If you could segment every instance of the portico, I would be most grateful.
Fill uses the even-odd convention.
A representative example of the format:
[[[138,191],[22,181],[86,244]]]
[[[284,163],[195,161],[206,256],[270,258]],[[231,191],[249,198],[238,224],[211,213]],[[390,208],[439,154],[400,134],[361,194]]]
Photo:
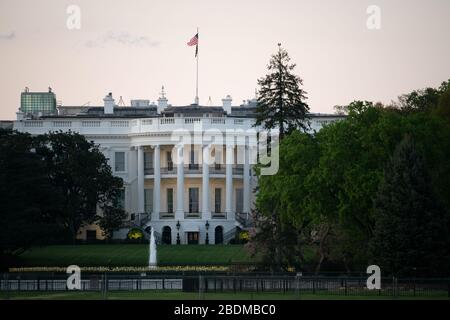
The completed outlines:
[[[233,220],[236,209],[240,209],[241,213],[250,213],[250,196],[251,190],[250,181],[251,173],[248,152],[244,155],[244,164],[235,164],[235,154],[236,146],[215,146],[205,145],[199,146],[201,157],[188,157],[187,153],[196,152],[192,145],[170,145],[150,144],[136,146],[137,171],[138,207],[140,213],[149,213],[146,204],[146,195],[145,190],[147,185],[151,185],[152,191],[152,202],[151,221],[157,221],[163,219],[184,220],[186,216],[203,220],[222,219],[229,219]],[[215,157],[212,152],[222,154],[223,158]],[[234,195],[236,187],[241,195]],[[161,150],[165,151],[165,156],[161,156]],[[242,201],[236,208],[236,201]],[[168,204],[167,201],[173,201],[173,205]],[[152,161],[147,161],[148,157],[152,157]],[[162,197],[161,192],[167,193]],[[174,181],[177,188],[173,188]]]

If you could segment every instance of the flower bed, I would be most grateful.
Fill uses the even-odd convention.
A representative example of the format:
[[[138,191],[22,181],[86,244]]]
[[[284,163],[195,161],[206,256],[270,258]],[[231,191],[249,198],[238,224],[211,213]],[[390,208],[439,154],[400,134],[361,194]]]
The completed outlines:
[[[207,272],[227,272],[230,268],[227,266],[159,266],[155,269],[150,269],[147,267],[110,267],[102,266],[100,267],[82,267],[80,268],[82,272],[182,272],[186,271]],[[66,267],[21,267],[19,268],[10,268],[8,272],[66,272]]]

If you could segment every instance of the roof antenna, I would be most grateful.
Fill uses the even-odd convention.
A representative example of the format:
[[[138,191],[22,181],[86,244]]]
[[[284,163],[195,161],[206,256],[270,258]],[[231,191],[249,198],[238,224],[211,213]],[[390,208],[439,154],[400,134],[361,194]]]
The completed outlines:
[[[208,106],[212,106],[212,102],[211,97],[210,95],[208,101]]]

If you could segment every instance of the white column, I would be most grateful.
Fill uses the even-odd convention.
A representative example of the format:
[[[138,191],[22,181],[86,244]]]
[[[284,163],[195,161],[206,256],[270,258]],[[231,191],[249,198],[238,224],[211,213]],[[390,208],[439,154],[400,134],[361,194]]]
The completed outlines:
[[[177,149],[177,202],[176,215],[175,219],[180,220],[184,219],[184,159],[183,146],[178,146]]]
[[[246,214],[250,213],[250,175],[249,154],[249,149],[247,145],[246,145],[244,149],[244,158],[243,183],[244,187],[243,192],[243,210]]]
[[[233,151],[233,147],[232,145],[228,146],[227,144],[226,151],[226,206],[225,210],[227,215],[227,219],[232,220],[236,219],[233,213],[232,201],[233,193],[233,180],[232,175],[234,156]]]
[[[160,209],[160,198],[161,200],[160,193],[161,182],[160,167],[160,147],[161,146],[157,145],[154,148],[154,162],[153,160],[154,168],[154,176],[153,197],[153,208],[152,219],[153,221],[159,219]]]
[[[142,146],[138,146],[137,148],[138,158],[137,172],[138,192],[138,213],[142,213],[145,211],[144,198],[144,151]]]
[[[209,168],[210,154],[210,150],[209,146],[205,146],[203,149],[202,166],[202,218],[206,220],[210,220],[211,218],[211,212],[209,208]]]

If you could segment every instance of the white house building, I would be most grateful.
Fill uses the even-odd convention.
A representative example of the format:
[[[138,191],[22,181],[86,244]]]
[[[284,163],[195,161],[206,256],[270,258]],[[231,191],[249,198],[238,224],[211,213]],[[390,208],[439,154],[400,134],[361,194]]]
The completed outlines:
[[[170,106],[163,91],[156,104],[146,100],[131,100],[131,106],[124,106],[122,102],[117,105],[111,93],[105,96],[103,106],[60,106],[53,93],[30,93],[27,88],[22,95],[22,102],[13,129],[36,135],[58,130],[78,132],[97,144],[108,160],[114,174],[122,178],[124,182],[123,197],[123,206],[128,215],[123,228],[114,233],[114,238],[125,239],[130,228],[137,227],[147,230],[154,227],[159,242],[170,244],[208,244],[228,243],[239,229],[246,229],[251,225],[250,214],[254,201],[254,191],[257,182],[252,169],[258,149],[257,133],[261,130],[254,127],[256,100],[249,100],[238,106],[232,106],[231,96],[224,97],[222,106],[202,106],[195,104],[184,106]],[[311,130],[319,130],[324,124],[341,119],[341,115],[311,114]],[[79,235],[80,239],[102,238],[102,234],[96,225],[81,228]]]

